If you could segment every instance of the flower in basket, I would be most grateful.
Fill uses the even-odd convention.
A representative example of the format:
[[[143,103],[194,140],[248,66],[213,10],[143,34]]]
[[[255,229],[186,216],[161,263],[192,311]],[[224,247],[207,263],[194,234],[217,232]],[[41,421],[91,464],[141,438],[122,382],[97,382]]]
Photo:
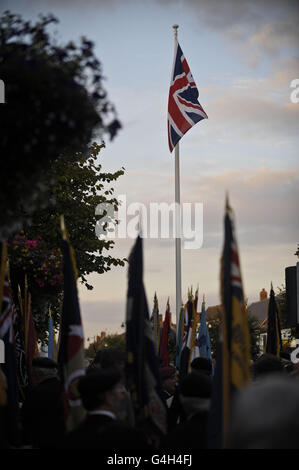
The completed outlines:
[[[25,234],[23,233],[16,236],[8,243],[9,251],[10,268],[14,273],[14,277],[23,279],[26,273],[31,288],[35,288],[53,291],[60,290],[63,281],[62,272],[62,254],[60,249],[50,249],[45,241],[39,235],[34,239],[27,238]]]

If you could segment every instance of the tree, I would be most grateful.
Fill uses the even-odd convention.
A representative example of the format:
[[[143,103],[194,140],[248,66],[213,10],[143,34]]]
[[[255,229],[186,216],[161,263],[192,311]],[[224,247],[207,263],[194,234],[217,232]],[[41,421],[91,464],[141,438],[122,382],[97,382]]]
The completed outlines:
[[[99,341],[98,340],[91,343],[89,345],[85,352],[86,357],[93,359],[98,351],[105,348],[110,347],[114,347],[119,349],[124,352],[125,352],[125,335],[123,334],[111,334],[104,337]]]
[[[258,320],[254,317],[248,315],[248,321],[250,337],[251,351],[251,356],[254,361],[259,357],[260,353],[259,342],[260,330]],[[212,353],[212,354],[217,356],[217,349],[219,340],[221,321],[222,315],[220,310],[218,310],[216,317],[209,321],[208,322]]]
[[[18,284],[22,286],[24,282],[24,275],[27,274],[29,287],[32,292],[33,312],[40,338],[44,340],[48,326],[48,309],[51,308],[55,325],[59,323],[62,286],[62,260],[61,255],[62,239],[60,225],[60,215],[64,215],[66,225],[75,254],[79,278],[88,289],[93,289],[87,281],[87,275],[93,272],[101,274],[109,270],[114,266],[125,266],[125,260],[113,257],[107,253],[113,246],[115,241],[104,239],[98,239],[95,234],[96,223],[104,216],[95,214],[96,205],[103,203],[112,205],[117,211],[119,203],[110,184],[124,174],[124,169],[111,173],[104,172],[98,158],[100,151],[104,146],[93,143],[87,153],[76,153],[76,161],[72,158],[57,158],[48,173],[48,182],[46,186],[46,192],[49,202],[48,207],[34,211],[30,219],[30,223],[26,222],[21,236],[15,237],[11,240],[9,247],[9,253],[13,286],[16,294]],[[117,220],[110,217],[109,222],[116,224]],[[24,213],[24,220],[29,215]]]
[[[48,203],[47,192],[47,184],[52,166],[56,160],[71,159],[76,162],[78,152],[85,152],[91,140],[99,134],[114,137],[120,127],[113,105],[108,101],[106,93],[102,86],[102,69],[99,60],[94,56],[94,44],[83,37],[77,46],[72,41],[64,45],[59,45],[54,35],[49,34],[48,29],[59,21],[51,15],[43,16],[34,24],[24,20],[18,15],[5,12],[0,19],[0,62],[1,78],[5,85],[5,104],[0,105],[0,123],[1,135],[0,146],[1,162],[0,183],[1,187],[0,204],[0,239],[4,240],[21,229],[24,215],[32,214],[37,208],[45,207]]]

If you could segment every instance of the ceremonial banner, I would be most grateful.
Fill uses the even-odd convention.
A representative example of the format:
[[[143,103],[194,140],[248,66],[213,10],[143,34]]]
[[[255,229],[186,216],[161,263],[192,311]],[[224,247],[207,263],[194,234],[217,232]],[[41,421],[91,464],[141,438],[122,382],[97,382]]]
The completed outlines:
[[[169,338],[171,325],[170,324],[170,309],[169,300],[168,300],[166,309],[165,318],[163,324],[161,343],[161,358],[162,366],[166,368],[169,364]]]
[[[213,393],[209,427],[209,447],[225,447],[230,417],[232,401],[236,393],[247,385],[250,379],[250,362],[251,358],[249,329],[246,308],[243,291],[239,258],[234,222],[233,213],[227,200],[225,218],[225,238],[221,264],[221,293],[223,312],[221,327],[220,343],[217,350],[217,360],[215,376],[213,384]]]
[[[74,265],[74,259],[69,242],[63,239],[63,264],[64,286],[64,293],[61,320],[61,332],[59,352],[59,363],[63,380],[64,392],[63,396],[64,400],[65,415],[66,425],[68,430],[74,429],[81,423],[85,416],[85,411],[82,405],[77,386],[79,379],[85,375],[84,358],[84,337],[75,275],[76,269]]]
[[[159,357],[160,343],[160,329],[159,310],[158,301],[156,293],[155,292],[154,301],[154,306],[152,315],[153,319],[153,329],[155,348],[157,357]]]
[[[159,437],[167,432],[166,408],[163,402],[161,384],[160,380],[158,359],[156,354],[145,291],[143,283],[143,264],[142,239],[138,237],[129,259],[129,278],[127,300],[126,325],[126,340],[127,362],[126,367],[128,387],[130,391],[135,412],[137,426],[145,427],[151,436],[156,433]]]
[[[274,355],[279,358],[280,356],[280,352],[282,347],[282,343],[280,323],[278,309],[275,298],[274,290],[272,284],[271,286],[270,297],[268,309],[267,334],[266,352]]]
[[[202,307],[200,321],[200,326],[198,334],[197,340],[199,351],[199,357],[202,357],[208,359],[212,362],[211,346],[210,342],[209,331],[206,320],[206,318],[205,301],[202,302]]]
[[[193,328],[193,322],[192,322],[194,314],[194,304],[190,295],[189,299],[184,309],[184,331],[181,351],[180,360],[179,376],[181,381],[189,372],[190,361],[191,343]]]
[[[7,400],[6,404],[7,408],[7,412],[5,418],[5,437],[10,444],[14,446],[19,446],[21,443],[21,436],[19,424],[19,398],[17,380],[17,370],[15,350],[14,340],[13,319],[14,310],[11,295],[11,288],[6,277],[3,284],[2,301],[0,316],[0,338],[4,343],[5,361],[2,365],[2,369],[5,377],[5,385],[7,388]],[[0,381],[4,382],[4,377],[2,376]],[[6,396],[2,394],[2,400]]]

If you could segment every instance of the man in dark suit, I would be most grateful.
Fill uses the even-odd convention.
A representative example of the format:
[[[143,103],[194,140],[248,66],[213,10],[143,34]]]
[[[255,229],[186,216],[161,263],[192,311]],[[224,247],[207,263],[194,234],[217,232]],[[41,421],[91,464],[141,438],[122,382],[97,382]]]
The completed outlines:
[[[207,448],[207,433],[208,417],[212,388],[212,383],[211,378],[206,375],[197,372],[193,372],[183,379],[179,389],[179,398],[186,420],[179,424],[171,431],[162,444],[161,449],[173,450],[180,449],[203,449]]]
[[[119,402],[123,400],[123,389],[120,372],[116,369],[100,369],[92,371],[79,381],[78,388],[82,401],[83,405],[87,411],[87,417],[80,427],[69,434],[61,447],[68,449],[138,449],[147,448],[145,437],[141,432],[134,429],[119,421],[116,416],[116,411],[119,405]]]

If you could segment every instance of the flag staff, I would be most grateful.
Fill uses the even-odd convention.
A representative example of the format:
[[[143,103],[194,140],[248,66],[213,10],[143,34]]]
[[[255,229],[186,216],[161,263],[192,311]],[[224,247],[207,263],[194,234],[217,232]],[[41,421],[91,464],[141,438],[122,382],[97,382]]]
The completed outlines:
[[[176,228],[175,248],[176,256],[175,255],[176,263],[176,314],[177,336],[178,332],[179,319],[182,301],[181,286],[181,222],[180,199],[180,173],[179,150],[179,141],[175,147],[175,203],[176,208],[175,212]],[[177,31],[179,26],[176,24],[173,25],[174,33],[174,40],[175,52],[177,45]]]

